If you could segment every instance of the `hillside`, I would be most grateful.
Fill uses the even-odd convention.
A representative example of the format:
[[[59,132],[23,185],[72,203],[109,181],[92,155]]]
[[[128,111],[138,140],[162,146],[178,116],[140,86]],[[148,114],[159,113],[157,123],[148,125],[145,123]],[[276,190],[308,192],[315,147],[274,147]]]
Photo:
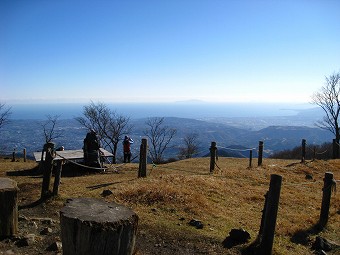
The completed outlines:
[[[60,240],[59,233],[58,213],[66,199],[74,197],[93,197],[123,204],[134,210],[139,216],[137,243],[137,254],[238,254],[256,238],[259,229],[265,194],[269,187],[270,175],[274,173],[283,176],[283,180],[274,245],[274,254],[312,254],[311,245],[317,234],[334,243],[340,243],[340,193],[332,195],[329,221],[325,230],[319,233],[311,231],[319,218],[322,195],[323,178],[326,170],[333,172],[336,180],[340,179],[340,160],[320,161],[308,162],[304,164],[290,160],[265,159],[262,167],[255,167],[248,169],[248,159],[220,158],[217,162],[218,167],[215,173],[209,175],[209,158],[200,158],[185,160],[163,165],[148,165],[148,178],[137,178],[138,164],[108,165],[108,172],[101,174],[82,174],[72,165],[65,165],[59,196],[44,203],[37,203],[41,188],[41,177],[36,174],[36,162],[12,162],[8,159],[0,159],[0,177],[8,177],[17,181],[20,189],[19,196],[20,215],[19,230],[19,237],[32,233],[37,235],[34,245],[19,247],[15,244],[17,239],[0,241],[0,253],[11,250],[16,254],[56,254],[45,250],[54,240]],[[222,247],[222,242],[233,228],[243,228],[250,233],[251,239],[249,243],[228,249]],[[31,220],[48,216],[53,219],[52,233],[41,236],[40,231],[46,226],[38,220]],[[192,219],[197,219],[203,222],[203,229],[196,229],[187,223]],[[102,197],[103,190],[110,190],[112,195]],[[339,247],[326,254],[339,254]],[[312,175],[313,180],[306,180],[306,174]]]
[[[264,141],[265,156],[269,155],[274,151],[280,151],[286,149],[291,149],[301,144],[301,139],[306,139],[308,144],[319,144],[332,141],[332,134],[324,130],[303,126],[271,126],[255,131],[248,130],[246,125],[242,128],[238,128],[221,123],[217,123],[193,119],[168,117],[170,118],[165,118],[165,125],[177,129],[177,134],[173,141],[173,148],[166,152],[166,158],[177,158],[179,147],[183,146],[183,139],[187,134],[194,133],[198,134],[199,157],[209,153],[209,148],[212,141],[216,141],[218,146],[225,147],[236,146],[244,148],[256,148],[260,140]],[[44,138],[42,126],[43,121],[33,120],[13,120],[1,129],[0,144],[0,155],[11,154],[14,148],[20,153],[25,147],[29,156],[33,156],[33,152],[41,150],[44,142]],[[83,145],[83,139],[85,138],[87,130],[79,125],[76,121],[72,119],[66,120],[59,120],[57,124],[57,130],[63,135],[56,139],[57,147],[63,146],[67,149],[80,149]],[[133,127],[133,131],[130,135],[135,141],[133,148],[133,152],[137,155],[141,139],[144,135],[146,127],[145,123],[146,119],[132,119],[131,123]],[[118,148],[119,153],[118,158],[122,155],[122,148]]]

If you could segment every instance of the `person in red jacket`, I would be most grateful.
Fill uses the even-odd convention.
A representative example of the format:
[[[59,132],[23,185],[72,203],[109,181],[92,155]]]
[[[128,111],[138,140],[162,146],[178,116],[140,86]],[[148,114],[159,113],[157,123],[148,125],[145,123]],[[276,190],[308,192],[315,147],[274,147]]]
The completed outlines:
[[[127,136],[125,136],[123,143],[124,159],[124,163],[130,163],[131,157],[131,150],[130,145],[133,144],[134,141],[129,137]]]

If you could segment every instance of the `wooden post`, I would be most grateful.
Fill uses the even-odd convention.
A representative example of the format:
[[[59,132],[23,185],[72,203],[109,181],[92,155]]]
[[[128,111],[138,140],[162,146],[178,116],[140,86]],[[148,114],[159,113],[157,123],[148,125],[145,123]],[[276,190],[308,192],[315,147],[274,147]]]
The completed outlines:
[[[58,195],[60,182],[61,178],[62,168],[63,160],[57,160],[57,165],[55,175],[53,190],[53,194],[54,196]]]
[[[333,175],[334,174],[330,172],[326,172],[325,175],[324,180],[323,193],[321,209],[319,222],[319,226],[322,228],[327,225],[329,214],[330,203],[331,197],[332,187],[334,184]]]
[[[24,162],[28,161],[27,160],[26,148],[24,148],[23,151],[24,158]]]
[[[252,149],[248,152],[250,152],[249,157],[249,168],[252,168],[252,156],[253,152]]]
[[[274,238],[277,216],[280,194],[282,180],[282,176],[273,174],[272,173],[270,182],[270,186],[267,199],[267,205],[265,211],[265,219],[263,223],[263,231],[262,238],[260,246],[260,255],[272,255],[272,250]]]
[[[306,140],[304,139],[302,139],[301,152],[301,163],[305,163],[306,151]]]
[[[16,149],[14,149],[12,154],[12,158],[11,162],[15,162],[16,158],[15,153],[16,153]]]
[[[217,150],[216,143],[217,142],[211,142],[211,146],[209,150],[210,150],[210,173],[214,173],[213,172],[215,168],[216,151]]]
[[[44,148],[46,152],[45,160],[43,163],[43,178],[41,195],[41,199],[48,197],[50,194],[49,195],[50,189],[49,191],[51,177],[52,175],[53,162],[54,154],[54,143],[48,143],[46,144],[45,144]]]
[[[261,166],[262,165],[263,151],[263,141],[259,141],[259,145],[258,160],[258,166]]]
[[[17,184],[14,180],[7,178],[0,178],[0,238],[9,237],[17,234],[18,230],[18,194],[17,196],[18,190]]]
[[[143,138],[140,147],[140,157],[139,166],[138,177],[146,177],[147,159],[147,139]]]
[[[68,199],[65,206],[60,210],[60,221],[62,246],[64,255],[96,254],[107,255],[112,254],[121,255],[132,255],[134,252],[138,222],[138,216],[133,211],[126,207],[113,202],[107,203],[101,199],[89,198],[76,198],[74,199]]]
[[[262,239],[263,229],[264,224],[265,220],[266,209],[268,202],[268,192],[266,192],[265,196],[264,194],[265,200],[264,206],[262,212],[261,223],[259,231],[259,235],[260,239]]]

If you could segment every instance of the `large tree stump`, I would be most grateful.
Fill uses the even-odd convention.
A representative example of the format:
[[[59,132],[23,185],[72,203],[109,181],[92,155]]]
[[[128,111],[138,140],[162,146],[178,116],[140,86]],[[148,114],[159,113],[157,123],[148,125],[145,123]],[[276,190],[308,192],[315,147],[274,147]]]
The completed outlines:
[[[18,230],[18,189],[17,184],[14,180],[7,178],[0,178],[0,238],[16,235]]]
[[[77,198],[73,199],[69,199],[64,207],[60,210],[61,236],[64,255],[97,254],[97,255],[116,254],[133,254],[134,250],[138,220],[138,216],[131,210],[126,207],[113,202],[107,203],[102,200],[91,198]]]

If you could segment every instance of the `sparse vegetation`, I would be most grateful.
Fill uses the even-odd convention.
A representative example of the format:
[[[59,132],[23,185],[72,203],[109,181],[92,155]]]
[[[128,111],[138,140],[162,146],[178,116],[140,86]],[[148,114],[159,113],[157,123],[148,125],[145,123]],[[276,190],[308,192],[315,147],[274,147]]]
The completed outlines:
[[[217,163],[219,167],[213,175],[209,174],[209,158],[189,159],[161,165],[148,165],[148,178],[137,178],[138,164],[116,165],[114,169],[109,168],[105,174],[97,174],[78,176],[67,176],[67,167],[64,171],[59,197],[42,205],[18,211],[22,215],[40,213],[43,206],[44,217],[48,216],[58,219],[58,212],[67,198],[76,197],[94,197],[123,204],[133,209],[140,216],[137,240],[137,254],[240,254],[245,245],[240,245],[230,249],[223,248],[221,243],[232,228],[245,228],[251,235],[251,241],[254,241],[259,229],[265,194],[269,187],[270,175],[274,173],[283,176],[283,180],[273,254],[312,254],[311,245],[317,234],[308,231],[318,222],[321,204],[323,180],[325,171],[333,172],[336,180],[340,175],[340,160],[324,160],[307,161],[304,165],[297,160],[265,159],[262,167],[248,168],[248,159],[220,158]],[[19,194],[20,206],[34,203],[39,198],[41,178],[32,178],[36,162],[10,162],[10,160],[0,160],[0,176],[5,178],[7,171],[12,173],[10,177],[18,182],[20,190]],[[340,197],[337,193],[332,196],[329,222],[325,230],[318,234],[334,242],[340,242]],[[202,220],[204,228],[199,230],[187,224],[193,218]],[[104,198],[101,193],[108,188],[114,193]],[[312,176],[314,180],[305,180],[306,174]],[[6,250],[5,244],[1,244],[1,250]],[[24,248],[15,248],[20,252]],[[25,174],[20,176],[25,170]]]
[[[330,143],[324,143],[320,145],[307,145],[306,148],[306,159],[309,160],[318,159],[322,159],[326,160],[332,158],[332,144]],[[276,152],[271,155],[270,158],[281,159],[301,159],[302,154],[302,150],[301,146],[297,146],[292,149],[289,149],[281,151]]]

